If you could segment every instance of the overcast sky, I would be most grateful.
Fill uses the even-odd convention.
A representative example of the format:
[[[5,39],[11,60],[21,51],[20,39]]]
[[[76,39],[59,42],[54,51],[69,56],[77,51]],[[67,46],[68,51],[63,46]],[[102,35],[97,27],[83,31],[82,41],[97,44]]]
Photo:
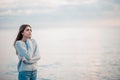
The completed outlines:
[[[115,26],[120,27],[120,0],[0,0],[0,28],[15,28],[20,26],[21,24],[26,23],[30,24],[32,27],[39,28],[37,27],[41,28],[61,27],[101,27],[110,26],[114,27]]]

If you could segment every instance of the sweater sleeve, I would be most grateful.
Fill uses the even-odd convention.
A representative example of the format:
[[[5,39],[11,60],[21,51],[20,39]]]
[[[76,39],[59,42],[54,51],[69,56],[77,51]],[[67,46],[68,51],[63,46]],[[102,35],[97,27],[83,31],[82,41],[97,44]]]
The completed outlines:
[[[24,62],[26,64],[32,64],[37,62],[40,58],[38,47],[36,42],[33,38],[32,41],[35,46],[34,52],[30,60],[24,59],[23,63]]]
[[[32,51],[29,49],[27,50],[25,45],[21,42],[20,41],[16,41],[15,47],[18,53],[19,58],[20,57],[24,57],[28,60],[32,59],[31,58],[31,55],[30,55]]]

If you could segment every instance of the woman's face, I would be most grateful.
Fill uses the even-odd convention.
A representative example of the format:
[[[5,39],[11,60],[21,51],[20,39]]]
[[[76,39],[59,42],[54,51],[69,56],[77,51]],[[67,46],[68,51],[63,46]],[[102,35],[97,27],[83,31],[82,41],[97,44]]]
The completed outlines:
[[[32,34],[32,31],[30,27],[28,25],[22,33],[23,37],[27,38],[31,38]]]

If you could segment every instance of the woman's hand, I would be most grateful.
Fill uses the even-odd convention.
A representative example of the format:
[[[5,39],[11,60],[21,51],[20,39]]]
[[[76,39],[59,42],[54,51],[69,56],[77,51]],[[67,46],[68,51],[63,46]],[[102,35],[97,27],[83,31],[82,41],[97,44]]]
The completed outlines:
[[[28,45],[28,51],[29,49],[32,53],[33,51],[33,44],[31,39],[27,39],[26,41],[27,47]]]
[[[23,57],[22,57],[20,57],[20,61],[22,61],[23,63],[24,59]]]

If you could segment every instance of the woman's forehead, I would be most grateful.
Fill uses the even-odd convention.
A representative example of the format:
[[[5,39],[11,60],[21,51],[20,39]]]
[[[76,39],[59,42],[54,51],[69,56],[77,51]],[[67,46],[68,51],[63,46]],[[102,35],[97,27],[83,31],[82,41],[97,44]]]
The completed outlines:
[[[24,29],[32,29],[30,28],[32,27],[28,26]]]

